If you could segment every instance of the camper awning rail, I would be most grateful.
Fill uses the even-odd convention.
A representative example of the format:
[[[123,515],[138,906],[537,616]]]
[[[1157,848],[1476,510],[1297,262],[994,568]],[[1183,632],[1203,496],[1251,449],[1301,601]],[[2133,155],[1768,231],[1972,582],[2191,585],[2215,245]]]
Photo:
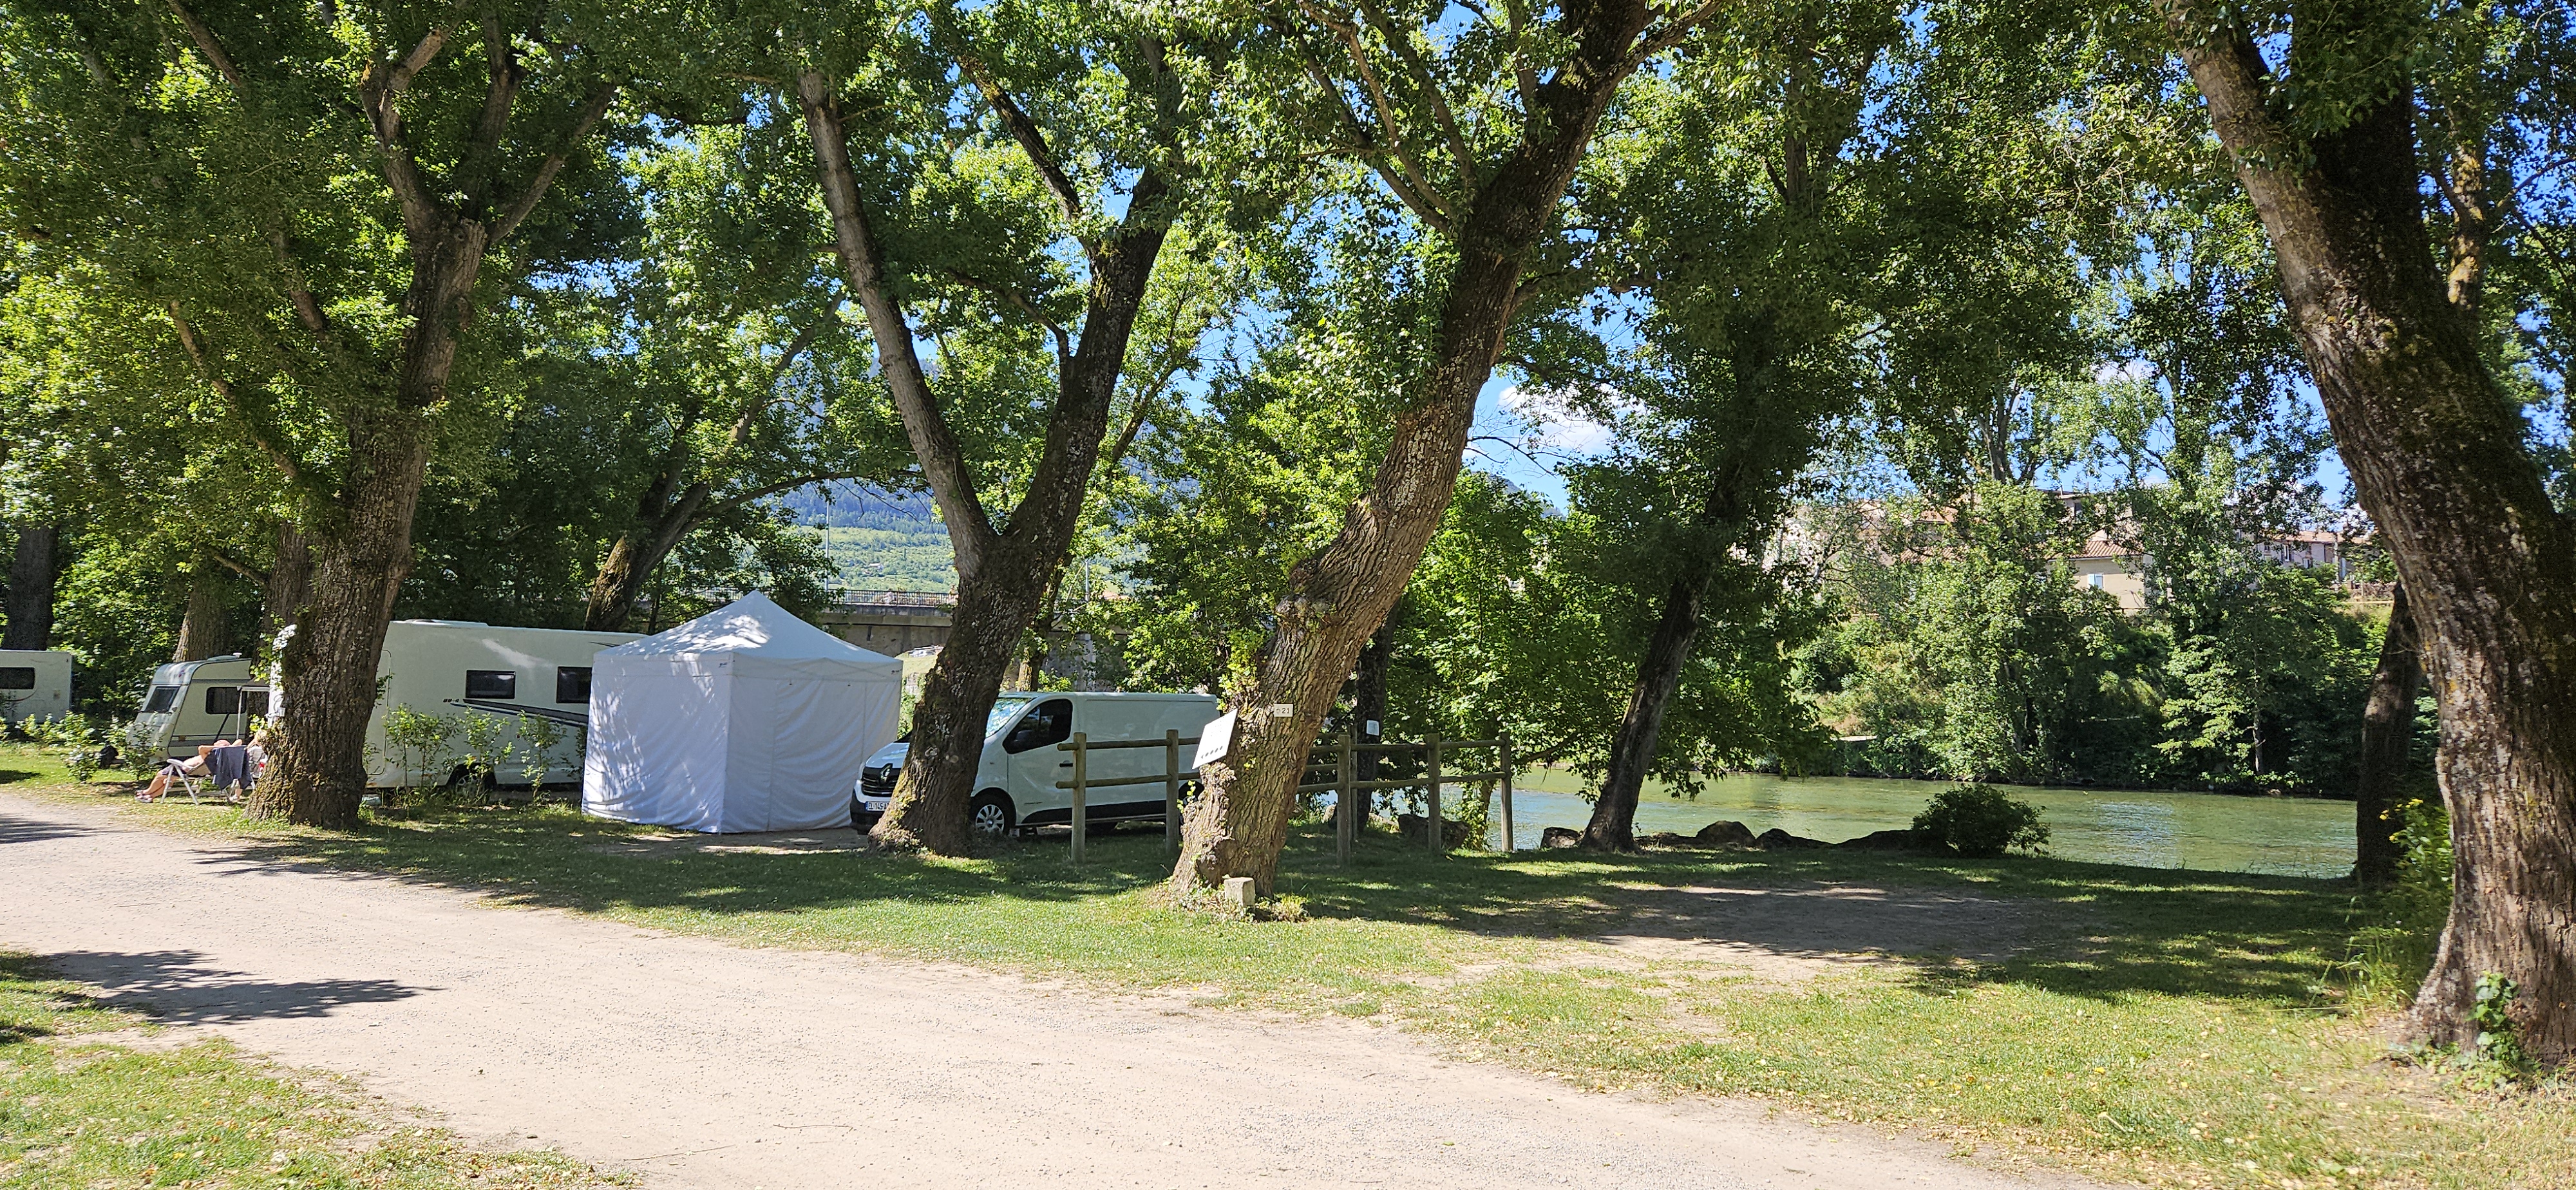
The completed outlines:
[[[449,705],[456,705],[493,714],[539,718],[569,726],[587,728],[589,720],[586,711],[576,712],[478,699],[448,700]]]

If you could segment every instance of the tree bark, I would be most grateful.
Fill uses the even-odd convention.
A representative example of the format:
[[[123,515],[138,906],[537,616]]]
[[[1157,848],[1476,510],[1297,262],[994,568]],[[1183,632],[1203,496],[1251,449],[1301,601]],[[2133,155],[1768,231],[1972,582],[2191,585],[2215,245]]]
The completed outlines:
[[[5,627],[0,627],[0,649],[40,651],[50,648],[54,601],[60,566],[59,529],[51,524],[28,523],[18,526],[16,546],[8,572]]]
[[[1455,240],[1431,368],[1412,384],[1413,406],[1398,416],[1375,475],[1332,542],[1293,567],[1270,634],[1254,664],[1255,680],[1231,703],[1239,718],[1226,757],[1202,768],[1203,792],[1190,808],[1171,886],[1180,896],[1235,876],[1250,877],[1260,892],[1270,893],[1310,748],[1362,648],[1403,591],[1452,496],[1477,397],[1489,377],[1514,313],[1525,259],[1553,225],[1556,211],[1597,125],[1625,78],[1641,62],[1649,8],[1631,0],[1568,8],[1560,25],[1570,58],[1548,83],[1524,88],[1521,102],[1531,110],[1516,146],[1486,171],[1461,157],[1460,172],[1484,178],[1457,216],[1432,215]]]
[[[644,525],[621,534],[612,546],[592,584],[585,608],[584,627],[594,631],[619,631],[629,620],[654,570],[697,523],[709,492],[706,484],[694,484],[677,499],[655,509],[668,495],[659,491],[647,497]]]
[[[260,649],[274,648],[282,631],[298,622],[305,604],[310,599],[312,566],[308,541],[301,529],[290,522],[278,528],[273,564],[261,581],[262,608]]]
[[[2475,321],[2448,297],[2421,210],[2411,87],[2357,112],[2345,128],[2297,140],[2268,108],[2269,69],[2248,35],[2183,0],[2167,0],[2167,25],[2273,244],[2288,309],[2357,492],[2385,536],[2423,636],[2424,667],[2438,694],[2442,739],[2437,765],[2455,836],[2454,899],[2432,970],[2418,994],[2411,1022],[2423,1040],[2458,1045],[2474,1038],[2468,1014],[2478,977],[2498,972],[2521,988],[2511,1012],[2526,1048],[2546,1063],[2576,1053],[2576,724],[2576,536],[2548,501],[2517,410],[2488,369]],[[2300,12],[2299,37],[2337,38],[2349,11]]]
[[[1666,593],[1658,623],[1640,663],[1638,678],[1613,742],[1609,769],[1580,843],[1587,850],[1635,852],[1633,824],[1644,781],[1658,745],[1661,723],[1686,669],[1701,619],[1709,568],[1696,566],[1691,575],[1675,581]]]
[[[2360,769],[2356,783],[2356,881],[2365,888],[2381,888],[2395,882],[2402,852],[2397,839],[2403,823],[2398,787],[2409,761],[2423,671],[2418,656],[2419,641],[2402,584],[2396,591],[2365,709],[2360,750]]]
[[[185,607],[172,660],[176,662],[196,661],[231,653],[232,648],[228,608],[224,599],[224,579],[214,563],[201,557],[188,571]]]
[[[1081,515],[1135,323],[1168,229],[1169,184],[1157,168],[1143,169],[1114,232],[1083,244],[1091,275],[1078,341],[1059,353],[1058,391],[1041,456],[1003,529],[992,526],[961,449],[916,354],[912,326],[891,291],[884,245],[860,198],[836,86],[818,70],[801,71],[795,86],[807,123],[837,255],[865,314],[877,356],[916,458],[948,525],[960,583],[950,632],[916,699],[907,761],[886,811],[870,833],[880,844],[961,855],[972,846],[967,816],[989,713],[1016,651],[1064,564]],[[965,62],[1002,124],[1012,132],[1073,223],[1083,219],[1083,205],[1028,116],[972,61]]]

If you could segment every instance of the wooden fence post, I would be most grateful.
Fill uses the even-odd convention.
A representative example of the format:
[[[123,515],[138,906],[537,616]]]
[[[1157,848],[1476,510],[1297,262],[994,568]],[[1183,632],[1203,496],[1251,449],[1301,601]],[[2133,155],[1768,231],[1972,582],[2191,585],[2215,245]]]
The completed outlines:
[[[1176,856],[1179,844],[1180,824],[1179,792],[1180,788],[1179,735],[1177,729],[1167,729],[1165,742],[1166,758],[1165,834],[1167,856]]]
[[[1441,793],[1442,775],[1441,738],[1435,733],[1428,736],[1426,745],[1428,780],[1428,796],[1427,800],[1429,840],[1430,849],[1435,856],[1445,854],[1445,832],[1442,820]]]
[[[1083,863],[1087,830],[1086,797],[1087,763],[1087,733],[1077,732],[1072,735],[1073,766],[1071,818],[1072,834],[1069,853],[1070,862]]]
[[[1502,851],[1507,855],[1515,850],[1513,793],[1514,785],[1514,761],[1511,743],[1506,735],[1498,735],[1501,781],[1502,833]]]
[[[1360,805],[1356,783],[1356,749],[1357,733],[1355,729],[1343,737],[1338,757],[1336,823],[1337,864],[1347,865],[1358,827],[1357,816]]]

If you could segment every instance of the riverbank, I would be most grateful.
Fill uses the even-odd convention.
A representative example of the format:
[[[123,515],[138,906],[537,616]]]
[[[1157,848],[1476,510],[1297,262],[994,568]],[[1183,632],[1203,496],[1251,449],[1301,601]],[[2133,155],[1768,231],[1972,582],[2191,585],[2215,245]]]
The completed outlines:
[[[2011,796],[2037,805],[2052,833],[2050,852],[2059,858],[2137,867],[2332,877],[2350,872],[2355,827],[2351,802],[2209,793],[2001,786]],[[1637,830],[1690,833],[1717,818],[1740,819],[1757,832],[1776,826],[1802,836],[1834,841],[1905,826],[1946,783],[1886,778],[1784,777],[1738,773],[1708,779],[1694,797],[1651,783],[1638,803]],[[1591,812],[1580,776],[1561,770],[1532,770],[1518,781],[1515,828],[1523,846],[1536,846],[1539,830],[1549,826],[1581,827]]]
[[[2331,880],[2118,867],[2059,859],[1939,860],[1848,852],[1458,855],[1439,860],[1373,831],[1349,869],[1332,866],[1328,835],[1300,832],[1283,867],[1281,921],[1233,920],[1167,909],[1156,891],[1167,868],[1155,835],[1104,836],[1079,869],[1052,838],[1007,846],[970,861],[866,854],[851,833],[708,838],[586,820],[559,808],[441,811],[340,835],[245,824],[228,809],[162,803],[126,815],[159,828],[219,835],[271,862],[325,864],[751,945],[854,951],[940,961],[1294,1016],[1347,1016],[1413,1031],[1465,1058],[1540,1072],[1579,1089],[1761,1100],[1795,1116],[1859,1122],[1975,1151],[1990,1162],[2066,1167],[2111,1180],[2174,1187],[2538,1187],[2576,1184],[2576,1107],[2561,1091],[2494,1096],[2437,1072],[2385,1062],[2384,1003],[2362,1003],[2336,978],[2356,922],[2349,892]],[[73,787],[43,761],[0,755],[12,792],[97,805],[120,797],[116,786]]]

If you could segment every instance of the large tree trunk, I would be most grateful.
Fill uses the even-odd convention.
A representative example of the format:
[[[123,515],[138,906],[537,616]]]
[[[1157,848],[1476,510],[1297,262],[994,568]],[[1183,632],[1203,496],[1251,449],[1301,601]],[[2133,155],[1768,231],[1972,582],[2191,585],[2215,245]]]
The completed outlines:
[[[1157,169],[1143,170],[1114,232],[1083,244],[1092,275],[1077,343],[1060,355],[1057,395],[1041,456],[1004,528],[996,531],[915,350],[914,331],[890,289],[886,254],[860,196],[835,85],[811,69],[796,80],[838,255],[866,317],[877,355],[915,455],[947,521],[960,580],[951,630],[915,701],[909,755],[887,810],[870,834],[883,845],[959,854],[971,847],[968,813],[989,713],[1017,649],[1064,566],[1083,508],[1132,332],[1167,231],[1167,184]],[[1083,207],[1027,116],[988,78],[981,83],[995,114],[1018,140],[1069,213]]]
[[[202,558],[188,571],[185,608],[172,661],[189,662],[232,653],[229,612],[224,596],[224,579],[213,562]]]
[[[2398,786],[2409,763],[2423,673],[2418,654],[2418,637],[2402,584],[2395,595],[2365,709],[2360,748],[2360,765],[2356,786],[2356,881],[2366,888],[2386,887],[2395,881],[2402,854],[2397,838],[2403,825]]]
[[[710,490],[703,484],[693,485],[667,507],[649,512],[647,524],[619,535],[595,577],[586,602],[584,627],[594,631],[620,631],[627,625],[655,569],[696,524]]]
[[[475,220],[415,213],[414,273],[404,302],[411,321],[388,408],[351,410],[345,434],[346,454],[336,494],[326,505],[307,508],[305,527],[312,561],[311,590],[297,628],[281,656],[282,700],[269,770],[245,804],[246,815],[335,828],[356,826],[366,783],[365,735],[375,702],[378,659],[396,598],[412,564],[411,532],[433,437],[430,411],[444,400],[470,298],[489,242],[489,229]]]
[[[1271,890],[1310,748],[1365,643],[1400,596],[1452,497],[1478,395],[1492,371],[1514,312],[1525,258],[1552,227],[1557,207],[1599,121],[1637,57],[1649,10],[1641,3],[1614,1],[1569,11],[1563,22],[1571,60],[1550,82],[1521,97],[1533,109],[1517,146],[1492,166],[1459,217],[1431,369],[1411,386],[1414,405],[1398,417],[1369,489],[1347,512],[1343,528],[1322,550],[1294,565],[1250,684],[1231,704],[1239,716],[1226,757],[1202,768],[1203,792],[1189,810],[1171,887],[1180,894],[1246,876],[1265,894]]]
[[[16,548],[9,568],[4,628],[0,628],[0,649],[39,651],[50,648],[54,601],[60,566],[58,528],[50,524],[28,523],[18,526]]]
[[[2448,300],[2421,211],[2411,89],[2402,87],[2333,132],[2299,140],[2272,115],[2265,59],[2247,35],[2179,0],[2172,0],[2167,23],[2274,246],[2288,308],[2354,486],[2386,539],[2424,639],[2424,667],[2440,697],[2439,773],[2455,836],[2454,900],[2433,968],[2418,994],[2412,1021],[2420,1037],[2447,1044],[2473,1040],[2469,1011],[2478,978],[2495,972],[2521,988],[2511,1011],[2526,1046],[2545,1062],[2576,1053],[2576,717],[2576,535],[2548,501],[2517,410],[2490,374],[2474,320]],[[2301,11],[2298,36],[2335,40],[2343,10]]]
[[[411,525],[426,467],[430,431],[425,419],[414,413],[386,411],[354,419],[348,434],[350,474],[338,498],[322,513],[328,524],[311,526],[312,584],[300,618],[280,657],[282,688],[268,775],[253,789],[244,811],[253,818],[282,817],[299,824],[340,828],[355,826],[367,778],[364,752],[367,723],[375,705],[377,662],[395,598],[412,562]]]
[[[1705,567],[1695,573],[1675,581],[1665,596],[1661,615],[1641,661],[1630,701],[1613,741],[1610,767],[1582,837],[1582,846],[1591,850],[1635,852],[1633,823],[1644,780],[1654,758],[1664,715],[1683,677],[1700,624],[1707,579]]]
[[[280,524],[277,534],[274,559],[262,582],[261,649],[274,648],[281,631],[298,622],[311,593],[312,565],[308,540],[300,528],[292,523]]]

